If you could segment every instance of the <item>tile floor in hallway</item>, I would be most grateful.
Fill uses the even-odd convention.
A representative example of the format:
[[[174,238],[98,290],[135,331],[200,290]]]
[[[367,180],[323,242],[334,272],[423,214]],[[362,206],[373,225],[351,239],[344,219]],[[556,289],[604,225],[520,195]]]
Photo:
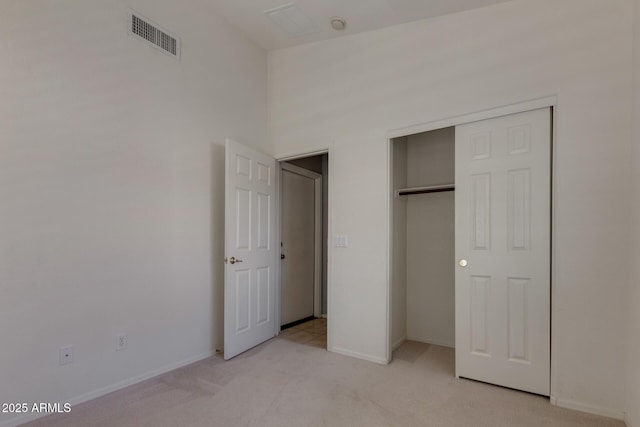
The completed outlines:
[[[293,342],[300,344],[326,349],[327,345],[327,318],[317,318],[301,324],[282,330],[278,338]]]

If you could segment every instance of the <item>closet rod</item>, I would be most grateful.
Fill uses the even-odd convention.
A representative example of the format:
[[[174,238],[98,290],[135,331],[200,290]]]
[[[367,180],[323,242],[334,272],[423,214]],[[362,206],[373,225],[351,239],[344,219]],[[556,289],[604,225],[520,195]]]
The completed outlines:
[[[423,194],[440,192],[455,191],[455,184],[448,184],[446,185],[426,186],[422,187],[418,187],[404,188],[397,190],[397,195],[400,196],[408,195]]]

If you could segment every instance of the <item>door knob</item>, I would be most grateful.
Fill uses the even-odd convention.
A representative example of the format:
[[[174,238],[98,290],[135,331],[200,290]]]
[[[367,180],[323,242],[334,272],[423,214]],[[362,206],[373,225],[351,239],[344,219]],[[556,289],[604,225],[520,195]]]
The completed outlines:
[[[240,259],[238,259],[234,257],[232,257],[229,259],[229,263],[233,265],[233,264],[238,263],[244,262]]]
[[[285,254],[281,254],[280,259],[282,259],[280,260],[285,259]]]
[[[464,267],[466,267],[468,265],[468,261],[465,259],[461,259],[459,262],[459,266]]]

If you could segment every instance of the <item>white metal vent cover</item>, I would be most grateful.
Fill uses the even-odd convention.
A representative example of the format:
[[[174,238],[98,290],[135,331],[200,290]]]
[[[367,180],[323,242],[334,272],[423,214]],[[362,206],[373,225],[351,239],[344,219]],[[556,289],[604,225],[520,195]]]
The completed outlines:
[[[128,32],[143,40],[150,45],[179,60],[180,54],[180,39],[159,26],[152,21],[146,18],[134,11],[129,11],[128,16]]]
[[[294,37],[312,34],[320,31],[311,18],[305,14],[293,3],[289,3],[263,12],[272,22],[289,36]]]

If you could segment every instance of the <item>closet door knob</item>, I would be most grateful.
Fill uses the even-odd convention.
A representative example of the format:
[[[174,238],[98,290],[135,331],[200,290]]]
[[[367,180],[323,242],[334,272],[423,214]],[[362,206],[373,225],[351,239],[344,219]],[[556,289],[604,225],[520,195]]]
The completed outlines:
[[[464,267],[466,267],[468,265],[468,261],[465,259],[461,259],[459,262],[459,266]]]

